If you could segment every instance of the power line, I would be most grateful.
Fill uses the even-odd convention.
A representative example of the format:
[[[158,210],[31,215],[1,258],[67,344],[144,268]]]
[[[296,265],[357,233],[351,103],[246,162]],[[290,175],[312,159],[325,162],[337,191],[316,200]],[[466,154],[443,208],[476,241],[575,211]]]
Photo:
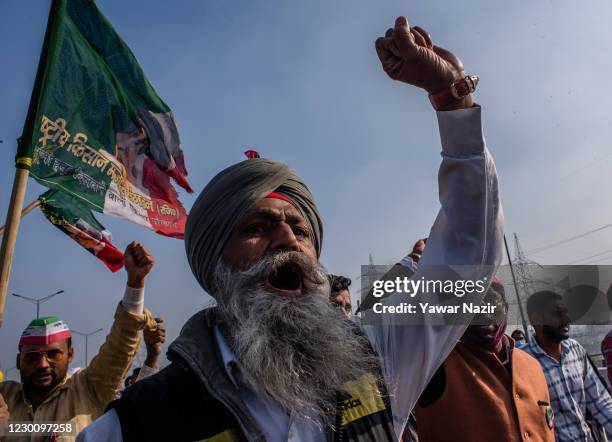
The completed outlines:
[[[612,256],[607,256],[609,257],[602,258],[595,261],[590,262],[589,264],[591,265],[600,263],[604,262],[605,263],[609,263],[612,258]]]
[[[602,261],[610,261],[608,260],[612,259],[612,255],[605,255],[600,257],[592,259],[582,264],[586,265],[590,265],[598,263]]]
[[[587,261],[592,259],[609,253],[612,252],[612,248],[608,250],[604,251],[590,256],[579,259],[567,263],[564,265],[569,265],[581,262],[583,261]]]
[[[600,227],[568,238],[563,240],[552,243],[548,245],[533,249],[524,253],[528,254],[533,255],[544,251],[570,242],[598,232],[608,228],[612,227],[612,223],[605,225]]]

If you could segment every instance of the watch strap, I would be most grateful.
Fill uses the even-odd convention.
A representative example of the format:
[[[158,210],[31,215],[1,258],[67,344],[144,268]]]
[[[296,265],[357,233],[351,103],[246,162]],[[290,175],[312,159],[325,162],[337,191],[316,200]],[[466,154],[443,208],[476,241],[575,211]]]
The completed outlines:
[[[474,92],[479,81],[479,77],[474,75],[466,76],[453,82],[448,89],[443,90],[434,94],[430,94],[429,97],[430,101],[435,109],[439,109],[460,100],[464,97]]]

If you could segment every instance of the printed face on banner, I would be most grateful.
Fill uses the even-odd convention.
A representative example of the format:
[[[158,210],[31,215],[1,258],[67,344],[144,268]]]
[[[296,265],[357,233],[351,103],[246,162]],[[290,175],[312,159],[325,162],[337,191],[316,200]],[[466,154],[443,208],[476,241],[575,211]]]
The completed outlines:
[[[140,130],[134,127],[133,130],[126,132],[120,132],[116,133],[116,139],[117,159],[124,165],[126,172],[128,181],[135,184],[140,187],[142,184],[143,174],[142,165],[144,161],[144,154],[147,138],[143,130]]]

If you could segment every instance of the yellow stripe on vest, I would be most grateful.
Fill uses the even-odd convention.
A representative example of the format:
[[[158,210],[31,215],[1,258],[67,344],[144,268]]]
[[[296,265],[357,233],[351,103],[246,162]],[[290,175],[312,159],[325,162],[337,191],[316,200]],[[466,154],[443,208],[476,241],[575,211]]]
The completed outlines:
[[[234,429],[228,429],[210,438],[203,439],[196,442],[237,442],[239,439]]]
[[[342,426],[368,415],[383,411],[386,407],[382,399],[380,390],[378,389],[378,385],[374,376],[370,374],[366,374],[356,381],[352,381],[345,383],[344,387],[351,397],[343,402]]]

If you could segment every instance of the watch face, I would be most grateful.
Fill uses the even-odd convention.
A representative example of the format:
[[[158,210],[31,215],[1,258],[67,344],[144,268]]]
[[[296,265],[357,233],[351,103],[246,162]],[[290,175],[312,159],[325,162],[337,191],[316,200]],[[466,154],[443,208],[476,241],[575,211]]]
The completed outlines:
[[[454,82],[450,87],[451,93],[456,99],[458,99],[466,96],[474,91],[478,82],[478,76],[467,76],[463,78]]]
[[[467,80],[465,79],[461,79],[452,85],[451,89],[455,89],[453,95],[459,98],[463,97],[469,94],[470,92],[470,85],[469,85]]]

